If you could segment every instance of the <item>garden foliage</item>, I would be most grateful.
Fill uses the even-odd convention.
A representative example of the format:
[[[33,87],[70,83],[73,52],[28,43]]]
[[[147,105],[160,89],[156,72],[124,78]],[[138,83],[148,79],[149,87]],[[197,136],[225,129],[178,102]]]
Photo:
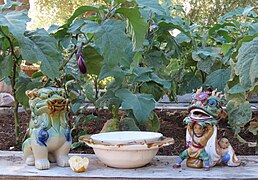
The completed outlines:
[[[52,25],[48,32],[43,29],[28,32],[25,27],[29,19],[25,12],[5,11],[6,5],[2,6],[3,11],[0,17],[1,49],[2,53],[0,63],[7,68],[0,70],[0,79],[16,76],[14,91],[18,94],[17,99],[22,105],[27,105],[27,100],[24,94],[25,90],[42,85],[53,85],[65,88],[70,102],[70,110],[74,113],[82,112],[86,108],[85,101],[89,100],[98,108],[108,107],[113,113],[113,119],[109,126],[110,130],[128,130],[132,129],[154,131],[159,130],[159,122],[154,110],[156,101],[166,94],[173,100],[177,100],[175,95],[189,93],[201,86],[216,88],[226,94],[228,102],[227,107],[229,123],[238,134],[242,126],[251,121],[251,107],[246,98],[257,92],[258,78],[258,18],[254,7],[241,7],[220,17],[217,23],[210,26],[201,25],[191,21],[182,8],[175,6],[169,6],[167,0],[160,4],[155,0],[105,0],[105,4],[98,6],[82,6],[75,10],[72,16],[61,26]],[[31,62],[41,62],[41,72],[34,74],[32,78],[27,77],[22,73],[11,74],[19,67],[21,58]],[[80,74],[77,65],[76,53],[79,47],[85,60],[87,69],[87,75]],[[109,80],[104,93],[99,92],[102,80]],[[120,118],[117,111],[120,107],[126,110],[126,114]],[[76,123],[83,116],[77,116]]]

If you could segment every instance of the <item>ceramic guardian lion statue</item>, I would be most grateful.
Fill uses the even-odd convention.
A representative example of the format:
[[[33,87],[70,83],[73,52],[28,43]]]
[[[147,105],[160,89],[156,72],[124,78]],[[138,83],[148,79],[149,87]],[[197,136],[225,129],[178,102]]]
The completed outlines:
[[[68,154],[70,150],[72,140],[70,130],[66,119],[67,105],[67,101],[64,96],[64,90],[60,88],[48,87],[44,88],[26,91],[26,94],[29,98],[29,103],[31,111],[31,118],[22,147],[25,161],[27,165],[34,165],[38,169],[46,169],[50,168],[50,162],[56,162],[58,166],[69,166],[68,159]]]

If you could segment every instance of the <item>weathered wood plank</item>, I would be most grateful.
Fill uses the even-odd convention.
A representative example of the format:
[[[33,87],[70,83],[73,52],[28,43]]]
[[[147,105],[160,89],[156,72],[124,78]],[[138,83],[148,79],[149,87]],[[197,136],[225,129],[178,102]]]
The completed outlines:
[[[88,157],[90,160],[90,164],[88,170],[83,173],[75,173],[68,167],[62,168],[52,164],[50,170],[38,170],[32,166],[25,165],[22,159],[22,152],[0,151],[0,179],[34,180],[34,179],[41,180],[67,180],[92,179],[96,180],[101,179],[117,179],[115,180],[125,179],[129,180],[134,179],[139,179],[143,180],[148,179],[178,179],[176,180],[185,179],[258,179],[258,156],[244,156],[240,157],[243,163],[240,167],[214,167],[209,171],[205,171],[201,169],[196,169],[188,168],[183,164],[182,168],[178,169],[173,169],[172,166],[176,160],[176,156],[156,156],[150,164],[144,167],[135,169],[118,169],[107,167],[97,159],[95,155],[90,154],[82,155]]]

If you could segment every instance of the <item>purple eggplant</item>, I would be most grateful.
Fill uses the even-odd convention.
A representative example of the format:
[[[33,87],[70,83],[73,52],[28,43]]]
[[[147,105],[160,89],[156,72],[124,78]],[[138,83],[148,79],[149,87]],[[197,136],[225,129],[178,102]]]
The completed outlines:
[[[77,62],[79,69],[82,74],[85,74],[87,71],[87,69],[85,61],[82,55],[80,55]]]

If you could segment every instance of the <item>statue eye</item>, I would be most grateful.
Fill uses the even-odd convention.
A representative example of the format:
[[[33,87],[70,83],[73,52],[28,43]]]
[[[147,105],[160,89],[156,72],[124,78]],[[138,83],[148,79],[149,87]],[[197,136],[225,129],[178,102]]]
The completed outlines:
[[[213,99],[208,99],[207,102],[208,105],[211,106],[217,106],[217,101]]]

